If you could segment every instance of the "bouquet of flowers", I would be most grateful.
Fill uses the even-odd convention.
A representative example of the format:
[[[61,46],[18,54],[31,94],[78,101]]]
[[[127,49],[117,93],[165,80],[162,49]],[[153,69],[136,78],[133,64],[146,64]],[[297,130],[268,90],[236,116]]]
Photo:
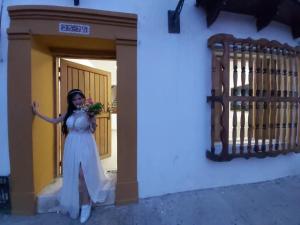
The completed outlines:
[[[85,103],[82,107],[83,110],[87,112],[90,116],[93,116],[101,113],[104,107],[104,105],[102,103],[98,102],[94,103],[92,99],[90,98],[88,98]]]

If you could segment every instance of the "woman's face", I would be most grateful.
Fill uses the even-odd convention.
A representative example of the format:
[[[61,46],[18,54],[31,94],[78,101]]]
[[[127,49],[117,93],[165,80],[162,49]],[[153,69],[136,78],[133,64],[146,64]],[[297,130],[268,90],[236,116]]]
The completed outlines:
[[[74,106],[78,108],[83,105],[85,100],[81,95],[77,94],[73,97],[72,102],[74,105]]]

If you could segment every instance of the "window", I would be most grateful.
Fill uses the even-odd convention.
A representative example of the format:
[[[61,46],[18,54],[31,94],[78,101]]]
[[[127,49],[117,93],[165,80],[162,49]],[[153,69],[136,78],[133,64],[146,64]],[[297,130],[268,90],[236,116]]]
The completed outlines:
[[[270,41],[263,39],[258,40],[246,39],[238,39],[226,34],[219,34],[211,37],[208,41],[208,45],[212,52],[212,85],[211,96],[208,96],[208,101],[211,102],[211,149],[207,151],[207,157],[216,161],[227,161],[237,157],[260,157],[273,156],[290,152],[300,152],[300,127],[298,122],[300,118],[299,107],[299,89],[298,74],[300,67],[299,49],[291,47],[286,44],[281,44],[275,41]]]

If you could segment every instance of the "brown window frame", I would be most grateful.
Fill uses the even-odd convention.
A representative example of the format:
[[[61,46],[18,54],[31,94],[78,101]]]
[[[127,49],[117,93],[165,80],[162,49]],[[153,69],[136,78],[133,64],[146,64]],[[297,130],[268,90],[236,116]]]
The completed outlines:
[[[207,158],[216,161],[228,161],[234,158],[241,157],[247,158],[254,157],[263,158],[269,156],[275,156],[292,152],[300,153],[300,109],[299,105],[300,101],[300,83],[298,77],[300,70],[300,51],[299,47],[292,47],[287,44],[282,44],[276,41],[271,41],[264,39],[255,40],[251,39],[240,39],[228,34],[217,34],[209,38],[208,45],[212,52],[212,83],[211,96],[207,96],[207,101],[211,103],[211,147],[206,153]]]

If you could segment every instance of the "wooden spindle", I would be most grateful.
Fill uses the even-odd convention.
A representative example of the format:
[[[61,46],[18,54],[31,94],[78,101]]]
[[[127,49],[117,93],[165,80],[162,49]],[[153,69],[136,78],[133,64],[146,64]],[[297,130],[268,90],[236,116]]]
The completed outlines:
[[[232,96],[236,96],[238,95],[237,88],[238,72],[238,58],[237,54],[238,50],[238,46],[235,44],[233,47],[233,84],[234,86],[231,94]]]
[[[235,100],[232,104],[233,108],[232,129],[232,154],[234,154],[235,156],[237,149],[237,114],[237,103]],[[238,47],[236,43],[235,43],[233,47],[233,86],[234,84],[233,90],[231,94],[233,96],[237,96],[238,94],[237,88],[238,72],[238,55],[237,57]]]
[[[277,57],[277,53],[276,49],[272,48],[270,51],[271,57],[271,68],[270,75],[271,79],[270,84],[271,82],[271,87],[270,91],[271,91],[270,95],[271,97],[275,97],[276,95],[277,88],[276,83],[276,74],[277,76],[276,71]]]
[[[241,109],[240,128],[240,153],[243,154],[244,152],[244,145],[245,127],[245,117],[246,103],[247,102],[243,101],[241,103]],[[241,49],[241,78],[242,84],[241,91],[241,95],[244,96],[246,95],[245,83],[246,75],[246,65],[245,46],[246,45],[242,44]]]
[[[295,102],[291,102],[291,141],[290,139],[291,145],[291,151],[294,151],[296,147],[296,143],[297,127],[297,103]],[[296,82],[296,52],[292,51],[290,55],[290,71],[291,81],[290,85],[292,97],[297,97]]]
[[[272,152],[273,150],[273,141],[275,138],[275,127],[277,110],[276,109],[276,102],[272,101],[270,104],[271,109],[270,118],[270,127],[269,146],[269,151]],[[270,54],[271,52],[271,97],[275,97],[277,89],[276,86],[276,54],[275,49],[271,49]]]
[[[290,152],[293,148],[294,150],[294,131],[295,133],[294,124],[294,107],[295,107],[293,102],[289,102],[289,106],[288,121],[288,137],[288,149]],[[294,56],[292,51],[289,51],[288,64],[289,71],[288,76],[289,74],[289,82],[288,89],[289,97],[293,97],[294,93],[294,81],[293,83],[294,77],[294,71],[293,73],[294,67],[293,60]]]
[[[285,137],[286,147],[285,145],[287,152],[291,147],[290,139],[291,135],[291,124],[292,126],[290,119],[291,119],[291,115],[292,109],[291,111],[292,105],[290,102],[286,101],[286,139]]]
[[[214,96],[218,96],[221,94],[220,79],[219,72],[220,68],[220,64],[218,61],[216,53],[216,50],[213,49],[212,56],[212,86],[211,95]],[[216,124],[219,122],[215,120],[219,117],[216,107],[217,104],[214,100],[211,104],[211,151],[214,155],[215,154],[215,150],[216,130]]]
[[[300,84],[299,79],[299,73],[298,68],[299,70],[298,64],[299,60],[297,54],[295,53],[294,63],[295,67],[294,75],[295,77],[295,97],[299,97],[299,82]]]
[[[241,103],[241,110],[240,127],[240,154],[243,154],[244,152],[244,144],[245,128],[245,117],[246,103],[247,102],[243,101]]]
[[[262,94],[262,60],[260,57],[260,46],[257,46],[256,53],[256,71],[255,75],[256,91],[256,96],[261,96]],[[254,149],[257,153],[260,150],[259,145],[260,134],[261,108],[261,102],[259,102],[257,101],[255,105],[256,105],[255,114],[255,144]]]
[[[265,47],[263,51],[263,84],[262,82],[263,88],[263,95],[264,97],[268,97],[270,88],[269,67],[270,61],[267,57],[267,47]],[[268,102],[263,102],[263,107],[262,126],[262,144],[261,149],[264,153],[266,150],[266,140],[268,136],[269,126],[269,106]]]
[[[294,56],[293,51],[292,53],[290,50],[288,59],[289,71],[289,83],[288,87],[289,97],[293,97],[294,95],[294,61],[293,63]]]
[[[229,146],[229,110],[230,110],[228,97],[229,97],[230,82],[229,78],[230,74],[230,42],[224,41],[223,44],[223,55],[221,61],[221,81],[223,88],[223,93],[222,91],[223,99],[222,104],[221,125],[221,133],[222,151],[221,156],[220,156],[222,160],[228,160],[229,156],[228,148]]]
[[[280,49],[278,49],[277,54],[278,52],[277,57],[278,57],[277,72],[277,96],[279,97],[283,96],[282,91],[282,78],[283,80],[282,71],[282,57],[283,59],[282,54],[282,50]]]
[[[283,115],[282,134],[282,144],[281,142],[282,150],[285,151],[286,151],[287,145],[287,139],[288,131],[287,126],[288,128],[287,119],[287,113],[288,105],[286,100],[284,100],[283,103],[282,112],[283,110]],[[287,53],[286,49],[283,49],[283,96],[286,97],[287,97],[287,83],[288,85],[287,78]]]
[[[290,151],[294,149],[295,147],[295,141],[294,143],[296,130],[295,127],[296,123],[295,122],[295,118],[296,104],[294,102],[290,102],[290,124],[291,128],[290,128],[289,145],[289,149]]]
[[[245,56],[246,52],[245,53],[246,49],[244,44],[242,44],[241,49],[241,86],[242,84],[241,89],[241,95],[244,96],[246,95],[245,83],[246,75],[246,54]]]
[[[295,129],[295,148],[296,150],[300,150],[300,145],[299,140],[300,130],[299,119],[300,115],[299,110],[300,110],[299,103],[295,103],[296,105],[296,109],[295,124],[296,128]],[[299,61],[300,63],[299,57],[296,52],[295,57],[295,82],[296,96],[294,96],[299,98],[299,83],[300,85],[299,79],[299,75],[300,73],[299,68],[300,70]]]
[[[298,123],[298,103],[295,102],[294,105],[294,121],[293,125],[294,127],[293,142],[293,148],[294,150],[297,149],[297,139]]]
[[[256,62],[256,96],[263,96],[263,83],[262,66],[263,61],[262,58],[260,56],[260,49],[258,45],[257,49]]]
[[[257,153],[260,149],[259,147],[260,131],[260,110],[261,112],[260,107],[261,103],[259,102],[255,102],[255,108],[256,106],[255,111],[255,144],[254,149]]]
[[[281,49],[277,49],[277,65],[276,78],[277,96],[280,97],[281,97],[282,93],[282,81],[281,83],[282,77],[282,51]],[[280,150],[281,130],[282,132],[281,125],[282,127],[281,120],[281,112],[282,104],[281,102],[277,102],[276,105],[276,130],[275,128],[276,134],[276,139],[275,150]]]
[[[276,133],[275,150],[280,150],[280,146],[281,132],[281,102],[277,102],[276,105],[276,113],[277,111],[276,116]]]
[[[237,102],[235,101],[233,103],[232,101],[233,111],[232,128],[232,154],[235,155],[237,150],[236,144],[237,140]]]
[[[287,83],[288,77],[287,75],[288,71],[287,65],[288,63],[288,59],[287,54],[288,54],[286,49],[283,49],[283,92],[284,92],[283,96],[286,97],[288,96],[288,81]]]
[[[293,72],[293,86],[292,84],[293,90],[293,97],[296,98],[298,97],[297,89],[298,83],[297,65],[297,64],[297,51],[293,52],[293,58],[291,64],[292,62],[293,68],[292,66]],[[294,113],[293,116],[293,150],[297,149],[296,148],[296,143],[297,145],[296,139],[297,135],[298,119],[297,121],[298,115],[298,104],[299,103],[295,102],[293,104],[294,107],[293,108]]]
[[[250,155],[252,150],[252,146],[253,128],[253,103],[254,102],[250,101],[247,103],[249,104],[248,123],[248,143],[247,147],[248,155]],[[248,75],[249,83],[249,90],[248,92],[249,96],[253,96],[253,57],[253,49],[252,45],[249,45],[249,65],[248,63],[249,69],[249,77]]]
[[[297,52],[296,61],[297,80],[297,93],[298,95],[296,96],[300,97],[300,82],[299,78],[300,74],[300,52]],[[300,103],[298,103],[297,106],[298,111],[297,112],[297,133],[296,137],[297,141],[296,140],[297,144],[297,150],[300,150],[300,123],[299,125],[300,119]]]

